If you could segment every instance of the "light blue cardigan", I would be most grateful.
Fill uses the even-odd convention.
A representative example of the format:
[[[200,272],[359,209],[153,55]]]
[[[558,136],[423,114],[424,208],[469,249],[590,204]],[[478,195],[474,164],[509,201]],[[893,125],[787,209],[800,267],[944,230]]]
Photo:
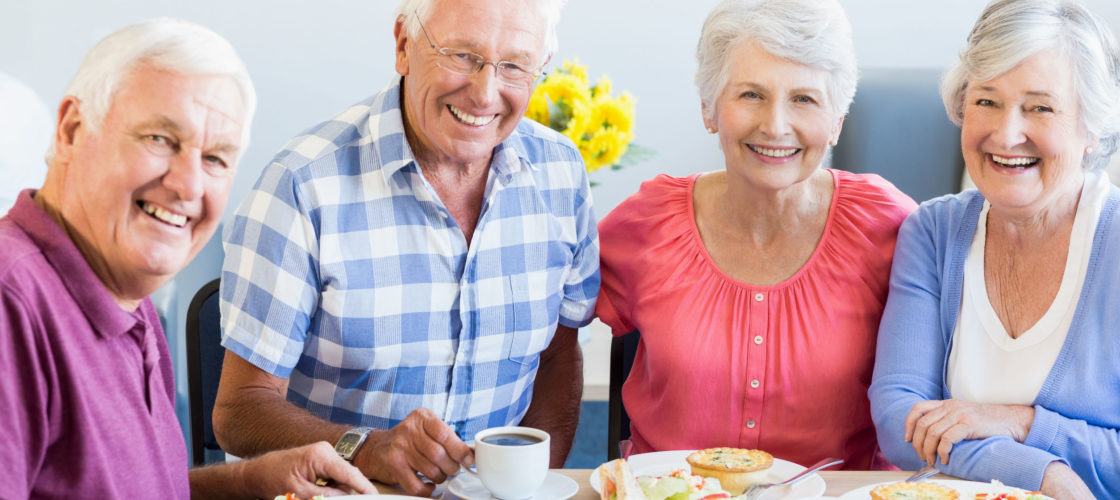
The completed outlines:
[[[1005,437],[962,441],[953,447],[948,465],[939,465],[943,472],[958,477],[985,482],[994,479],[1026,489],[1038,489],[1046,466],[1053,461],[1067,462],[1099,498],[1120,498],[1120,261],[1120,188],[1111,187],[1096,229],[1087,273],[1068,336],[1034,403],[1035,418],[1024,444]],[[904,441],[905,419],[915,402],[951,398],[945,379],[954,326],[960,306],[965,260],[984,200],[976,189],[924,202],[901,226],[894,256],[889,295],[879,331],[875,369],[869,395],[880,446],[887,459],[903,469],[915,470],[923,465],[911,444]]]

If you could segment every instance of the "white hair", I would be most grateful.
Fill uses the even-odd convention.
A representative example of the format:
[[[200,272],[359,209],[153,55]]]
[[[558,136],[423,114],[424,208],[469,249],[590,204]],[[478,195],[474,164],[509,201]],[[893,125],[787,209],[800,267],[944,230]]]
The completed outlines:
[[[1100,143],[1082,162],[1086,168],[1100,168],[1106,165],[1120,142],[1120,55],[1115,38],[1105,22],[1074,0],[997,0],[987,6],[973,28],[957,65],[946,73],[941,84],[942,98],[950,119],[958,125],[962,124],[965,92],[970,81],[987,81],[1012,69],[1028,58],[1042,51],[1056,49],[1071,62],[1082,126]]]
[[[434,13],[437,0],[401,0],[395,12],[395,19],[403,21],[406,32],[410,38],[416,39],[421,35],[420,26],[420,19],[426,24]],[[544,35],[544,44],[542,48],[543,62],[556,52],[558,48],[558,39],[556,33],[556,27],[559,21],[561,12],[567,0],[519,0],[534,3],[546,22],[546,31]]]
[[[851,25],[837,0],[723,0],[711,11],[705,20],[696,53],[698,64],[695,80],[708,119],[714,117],[716,101],[728,83],[728,54],[738,45],[749,41],[758,43],[768,52],[778,57],[829,73],[828,92],[835,113],[840,117],[847,113],[855,93],[858,80],[858,69],[852,39]]]
[[[247,149],[252,119],[257,103],[257,97],[246,67],[230,43],[212,30],[190,22],[173,19],[162,18],[145,21],[122,28],[102,39],[87,53],[66,90],[66,95],[77,97],[85,126],[94,132],[99,129],[118,92],[134,71],[140,68],[153,68],[183,75],[204,75],[227,76],[234,80],[239,90],[243,108],[242,132],[239,156]],[[55,145],[53,141],[47,155],[48,164],[54,155]]]

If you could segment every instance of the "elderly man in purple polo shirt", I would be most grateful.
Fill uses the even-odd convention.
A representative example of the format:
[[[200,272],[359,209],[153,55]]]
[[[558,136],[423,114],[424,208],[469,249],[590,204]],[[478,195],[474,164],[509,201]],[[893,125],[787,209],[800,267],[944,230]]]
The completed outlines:
[[[181,21],[157,20],[126,27],[99,42],[85,58],[60,105],[45,185],[39,190],[24,190],[7,216],[0,220],[0,451],[0,498],[267,498],[290,491],[302,496],[375,491],[369,481],[325,442],[271,453],[240,463],[189,470],[185,443],[174,414],[174,382],[166,341],[148,295],[179,272],[213,235],[226,203],[235,166],[247,142],[256,95],[243,64],[229,43],[208,29]],[[319,478],[335,480],[337,488],[316,486]]]

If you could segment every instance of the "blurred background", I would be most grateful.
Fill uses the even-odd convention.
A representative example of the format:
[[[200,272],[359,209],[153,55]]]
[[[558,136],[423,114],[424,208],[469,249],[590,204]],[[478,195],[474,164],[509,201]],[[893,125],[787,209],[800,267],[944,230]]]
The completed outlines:
[[[393,68],[393,0],[321,0],[313,3],[293,0],[113,0],[99,3],[73,0],[0,0],[0,75],[0,91],[20,87],[18,99],[0,99],[0,124],[20,123],[18,128],[0,128],[0,150],[28,149],[44,152],[58,102],[85,52],[101,37],[128,23],[154,17],[178,17],[206,25],[230,40],[247,64],[260,97],[250,145],[239,166],[226,215],[226,220],[255,182],[261,169],[290,137],[385,87],[395,75]],[[637,189],[641,182],[663,172],[677,176],[724,168],[715,139],[704,131],[693,80],[695,47],[703,19],[717,0],[569,0],[559,26],[560,47],[551,64],[554,68],[566,59],[579,59],[593,80],[604,74],[613,79],[615,92],[628,91],[637,99],[636,142],[657,150],[657,158],[618,171],[604,170],[593,173],[595,210],[600,217]],[[942,70],[953,64],[970,28],[986,2],[975,0],[841,0],[853,25],[856,49],[861,68],[916,68]],[[164,315],[178,375],[179,407],[186,432],[187,403],[183,333],[187,305],[197,289],[219,274],[222,257],[220,238],[216,236],[194,262],[154,298]],[[587,401],[605,400],[608,371],[609,332],[599,323],[580,331],[585,353]],[[41,153],[31,159],[0,155],[0,187],[10,191],[20,187],[36,187],[41,180]],[[1085,4],[1108,21],[1115,32],[1120,30],[1120,0],[1084,0]],[[960,150],[945,150],[945,162],[957,161]],[[592,451],[602,450],[598,435],[590,438]],[[583,418],[593,432],[599,415]],[[44,106],[34,105],[35,93]]]

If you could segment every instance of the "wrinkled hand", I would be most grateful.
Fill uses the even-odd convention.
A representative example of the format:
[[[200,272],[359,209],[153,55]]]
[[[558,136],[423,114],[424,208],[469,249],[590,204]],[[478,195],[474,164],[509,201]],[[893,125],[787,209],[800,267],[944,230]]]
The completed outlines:
[[[387,484],[399,484],[408,495],[430,496],[434,488],[433,484],[425,482],[417,473],[437,484],[458,473],[461,465],[469,467],[474,464],[473,451],[462,442],[452,429],[427,408],[419,408],[408,415],[402,422],[391,429],[371,433],[355,459],[355,464],[370,477]]]
[[[1095,498],[1083,480],[1068,466],[1060,462],[1051,462],[1045,470],[1040,492],[1057,500],[1090,500]]]
[[[954,444],[967,439],[980,439],[997,436],[1009,436],[1021,443],[1025,440],[1034,417],[1034,409],[1029,406],[973,403],[954,399],[925,401],[916,403],[907,417],[905,437],[906,441],[911,442],[919,457],[928,464],[933,465],[939,453],[943,464],[948,463],[950,452]]]
[[[272,452],[237,463],[241,468],[241,475],[248,489],[258,498],[270,498],[290,492],[301,498],[317,495],[332,496],[351,494],[351,490],[363,494],[377,494],[375,487],[358,469],[338,456],[331,445],[325,441],[309,445]],[[320,479],[331,480],[330,486],[320,486],[315,483]]]

